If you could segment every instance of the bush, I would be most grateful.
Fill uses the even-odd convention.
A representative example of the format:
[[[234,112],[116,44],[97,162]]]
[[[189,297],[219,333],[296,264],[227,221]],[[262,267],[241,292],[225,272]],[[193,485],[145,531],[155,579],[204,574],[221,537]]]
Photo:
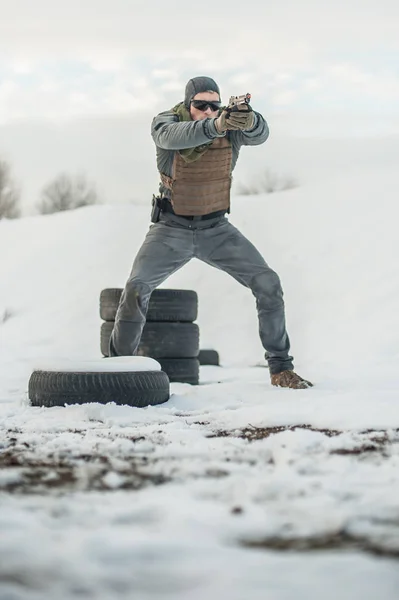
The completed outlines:
[[[10,219],[19,217],[21,213],[20,208],[20,193],[15,186],[10,173],[11,172],[9,164],[4,161],[0,161],[0,218],[6,218]]]
[[[65,173],[62,173],[44,187],[41,193],[41,199],[37,205],[38,212],[42,214],[49,214],[78,208],[95,204],[99,202],[98,196],[95,188],[92,184],[88,183],[84,175],[78,175],[73,177]]]

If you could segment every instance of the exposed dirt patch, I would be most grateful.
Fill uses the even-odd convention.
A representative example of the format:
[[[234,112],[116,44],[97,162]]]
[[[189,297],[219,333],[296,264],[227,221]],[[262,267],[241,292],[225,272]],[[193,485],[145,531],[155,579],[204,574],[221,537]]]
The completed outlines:
[[[332,450],[331,449],[330,454],[343,455],[359,455],[366,454],[374,452],[381,452],[386,444],[376,445],[378,444],[364,444],[357,447],[349,449],[350,448],[344,448]]]
[[[268,427],[257,427],[250,425],[245,428],[237,430],[220,430],[207,436],[208,438],[231,437],[235,437],[252,441],[261,440],[285,431],[295,431],[299,429],[320,433],[330,438],[343,435],[346,432],[332,429],[318,429],[306,424],[299,425]],[[357,434],[359,438],[358,444],[351,448],[344,448],[331,450],[329,454],[346,455],[357,455],[366,454],[374,452],[381,452],[390,444],[399,442],[399,429],[393,431],[395,439],[391,438],[386,431],[368,430],[362,431]]]
[[[0,489],[13,493],[41,493],[55,491],[63,492],[69,491],[122,489],[127,490],[137,490],[149,485],[157,485],[165,483],[170,480],[161,473],[147,472],[148,461],[145,457],[126,460],[116,469],[111,460],[107,456],[99,455],[83,455],[61,458],[49,455],[43,460],[28,457],[16,449],[9,448],[7,451],[0,453],[0,469],[2,473],[2,480],[0,480]]]
[[[381,556],[387,556],[399,558],[399,549],[389,548],[371,539],[364,537],[356,536],[342,530],[334,533],[319,536],[299,538],[273,537],[256,540],[242,539],[240,544],[246,547],[251,548],[268,549],[280,551],[300,551],[304,552],[309,551],[332,550],[353,550],[366,552]]]
[[[39,447],[35,438],[31,440],[24,432],[9,429],[0,446],[0,489],[14,494],[37,493],[61,493],[73,491],[104,490],[120,489],[127,490],[138,490],[149,485],[161,485],[181,476],[181,466],[183,455],[161,457],[153,450],[168,443],[166,431],[151,432],[152,438],[130,432],[121,432],[111,437],[103,430],[92,430],[93,440],[93,450],[89,453],[79,452],[80,438],[84,440],[87,431],[75,430],[68,431],[78,437],[73,449],[63,446],[55,450],[52,444],[58,434],[49,434],[49,452]],[[394,444],[399,444],[399,430],[392,432],[368,430],[344,437],[325,450],[328,454],[357,457],[361,460],[371,456],[388,457]],[[230,454],[226,452],[220,460],[212,463],[212,455],[208,459],[204,456],[203,465],[184,463],[186,478],[199,477],[220,478],[230,476],[230,464],[246,463],[251,466],[259,463],[254,453],[236,452]],[[229,431],[220,430],[205,436],[209,438],[219,438],[235,437],[251,442],[265,439],[285,431],[307,430],[320,433],[329,438],[338,438],[346,432],[329,429],[318,429],[306,424],[299,425],[268,427],[257,427],[250,425],[242,429]],[[136,451],[133,443],[150,441],[149,449]],[[110,446],[109,442],[117,442],[129,439],[133,446]],[[274,465],[272,457],[267,464]],[[197,425],[210,426],[198,421]]]
[[[251,441],[265,439],[272,435],[280,433],[284,431],[294,431],[298,429],[304,429],[321,433],[329,437],[337,436],[342,434],[342,431],[326,429],[318,429],[314,428],[310,425],[303,424],[303,425],[282,426],[270,427],[257,427],[249,425],[248,427],[243,429],[230,431],[220,430],[206,437],[214,438],[215,437],[237,437]]]
[[[395,438],[390,437],[387,432],[379,432],[368,430],[360,433],[358,441],[358,444],[351,448],[339,448],[330,451],[330,454],[343,455],[366,455],[372,453],[377,453],[384,454],[387,449],[391,444],[399,442],[399,436],[395,435]],[[399,430],[395,430],[395,434],[399,434]]]

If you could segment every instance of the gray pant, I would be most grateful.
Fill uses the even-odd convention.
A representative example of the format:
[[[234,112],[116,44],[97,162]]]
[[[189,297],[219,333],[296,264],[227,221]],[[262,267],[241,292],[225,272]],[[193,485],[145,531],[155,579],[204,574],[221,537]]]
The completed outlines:
[[[150,293],[168,277],[195,257],[210,265],[228,273],[244,286],[250,288],[255,298],[259,321],[259,333],[271,374],[288,369],[293,370],[292,356],[289,356],[290,342],[286,330],[283,293],[278,275],[270,268],[253,244],[247,239],[224,216],[206,220],[189,220],[166,213],[161,215],[160,221],[151,225],[144,242],[135,258],[131,273],[121,297],[110,342],[110,356],[127,355],[134,355],[137,350],[145,322]]]

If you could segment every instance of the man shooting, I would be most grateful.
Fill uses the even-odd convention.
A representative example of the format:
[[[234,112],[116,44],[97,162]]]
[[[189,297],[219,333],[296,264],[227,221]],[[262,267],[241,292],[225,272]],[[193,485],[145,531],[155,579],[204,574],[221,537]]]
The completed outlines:
[[[294,372],[293,359],[289,354],[290,342],[286,329],[283,293],[279,277],[268,265],[253,244],[231,224],[226,216],[230,211],[230,194],[232,175],[242,146],[255,146],[265,142],[269,134],[267,123],[260,113],[253,111],[249,103],[250,95],[232,97],[227,107],[222,106],[219,87],[212,78],[201,76],[190,79],[186,86],[184,100],[170,110],[160,113],[153,119],[151,133],[156,146],[157,165],[160,176],[160,195],[153,199],[152,224],[138,253],[121,297],[110,342],[109,356],[134,355],[138,348],[151,292],[171,275],[195,257],[210,265],[226,272],[251,291],[255,298],[259,322],[259,333],[269,367],[272,384],[276,386],[303,389],[313,385]]]

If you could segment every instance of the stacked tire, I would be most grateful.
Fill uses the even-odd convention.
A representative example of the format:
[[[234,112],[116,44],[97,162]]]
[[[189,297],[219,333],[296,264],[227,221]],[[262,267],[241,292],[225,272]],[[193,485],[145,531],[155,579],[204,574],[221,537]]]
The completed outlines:
[[[196,292],[192,290],[168,289],[159,288],[154,290],[150,297],[146,319],[137,353],[140,356],[146,356],[156,359],[160,364],[162,369],[168,376],[170,381],[188,383],[195,385],[199,384],[199,328],[195,322],[198,312],[198,297]],[[122,292],[122,288],[108,288],[101,291],[100,296],[100,316],[103,321],[101,328],[101,351],[104,357],[109,356],[109,342]]]

